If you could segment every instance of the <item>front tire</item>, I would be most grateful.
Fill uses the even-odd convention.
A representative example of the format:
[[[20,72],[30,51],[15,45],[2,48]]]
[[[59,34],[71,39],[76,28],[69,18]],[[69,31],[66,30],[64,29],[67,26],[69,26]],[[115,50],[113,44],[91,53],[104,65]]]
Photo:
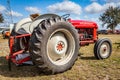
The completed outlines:
[[[98,59],[105,59],[109,57],[110,57],[110,56],[112,52],[112,44],[110,40],[106,38],[102,39],[100,39],[95,43],[94,50],[94,56]]]
[[[40,68],[43,72],[47,73],[46,72],[58,73],[63,72],[71,68],[75,62],[75,61],[77,58],[79,50],[79,39],[77,34],[78,34],[74,27],[68,22],[67,22],[60,18],[50,18],[52,19],[45,20],[40,23],[34,30],[31,37],[30,42],[30,50],[31,56],[33,60],[39,69]]]

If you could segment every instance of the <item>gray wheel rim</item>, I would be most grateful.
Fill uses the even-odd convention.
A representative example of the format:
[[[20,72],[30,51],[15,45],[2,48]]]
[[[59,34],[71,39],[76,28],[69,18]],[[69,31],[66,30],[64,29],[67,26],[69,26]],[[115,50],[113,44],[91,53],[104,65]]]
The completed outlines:
[[[110,50],[110,46],[108,42],[105,42],[101,45],[100,50],[100,55],[105,58],[106,57],[109,55]]]
[[[75,48],[75,41],[72,35],[68,30],[64,29],[58,29],[52,33],[49,38],[47,44],[47,55],[49,59],[53,64],[58,65],[63,65],[69,62],[74,54]]]

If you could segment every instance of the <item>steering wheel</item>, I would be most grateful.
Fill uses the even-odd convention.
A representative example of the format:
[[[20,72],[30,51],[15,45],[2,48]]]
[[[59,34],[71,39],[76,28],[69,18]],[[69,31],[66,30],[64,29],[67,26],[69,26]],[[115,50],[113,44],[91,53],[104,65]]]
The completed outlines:
[[[62,18],[66,19],[71,15],[69,14],[65,14],[61,16]]]

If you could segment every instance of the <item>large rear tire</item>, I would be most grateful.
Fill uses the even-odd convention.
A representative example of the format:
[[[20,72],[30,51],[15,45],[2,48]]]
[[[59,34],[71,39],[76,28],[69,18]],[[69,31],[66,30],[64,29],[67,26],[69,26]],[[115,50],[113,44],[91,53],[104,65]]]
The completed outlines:
[[[79,50],[79,39],[77,34],[78,34],[74,27],[68,22],[67,22],[60,18],[53,18],[42,21],[36,28],[35,28],[32,34],[30,41],[30,47],[29,49],[32,59],[39,69],[40,68],[43,72],[47,73],[50,72],[54,74],[54,73],[58,73],[63,72],[71,68],[75,62],[75,61],[77,58]]]

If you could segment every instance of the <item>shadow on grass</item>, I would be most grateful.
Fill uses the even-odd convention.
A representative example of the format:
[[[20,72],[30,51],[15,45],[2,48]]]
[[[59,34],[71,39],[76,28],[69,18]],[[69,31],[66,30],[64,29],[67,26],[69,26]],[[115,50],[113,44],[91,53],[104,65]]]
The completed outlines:
[[[80,59],[85,60],[98,60],[93,56],[84,56],[86,57],[82,56],[81,55]]]
[[[41,76],[46,76],[44,75],[48,76],[46,74],[40,73],[38,69],[34,66],[21,66],[17,67],[16,65],[12,63],[11,65],[13,66],[11,66],[12,68],[11,67],[12,71],[9,71],[7,61],[5,58],[6,57],[0,57],[0,75],[7,77],[13,77],[17,78],[22,77],[28,77]]]
[[[85,60],[98,60],[93,56],[84,56],[84,53],[79,53],[78,55],[80,59]]]
[[[11,67],[12,71],[9,71],[8,67],[8,63],[6,59],[4,59],[6,58],[2,56],[1,58],[0,56],[0,75],[4,76],[5,77],[12,77],[16,78],[23,77],[29,77],[42,76],[47,76],[47,74],[45,73],[40,72],[40,70],[39,70],[34,66],[21,66],[17,67],[16,65],[12,63],[11,65],[13,66],[11,66],[12,68]],[[95,57],[91,56],[93,57],[85,57],[81,56],[81,59],[84,60],[96,60]]]

